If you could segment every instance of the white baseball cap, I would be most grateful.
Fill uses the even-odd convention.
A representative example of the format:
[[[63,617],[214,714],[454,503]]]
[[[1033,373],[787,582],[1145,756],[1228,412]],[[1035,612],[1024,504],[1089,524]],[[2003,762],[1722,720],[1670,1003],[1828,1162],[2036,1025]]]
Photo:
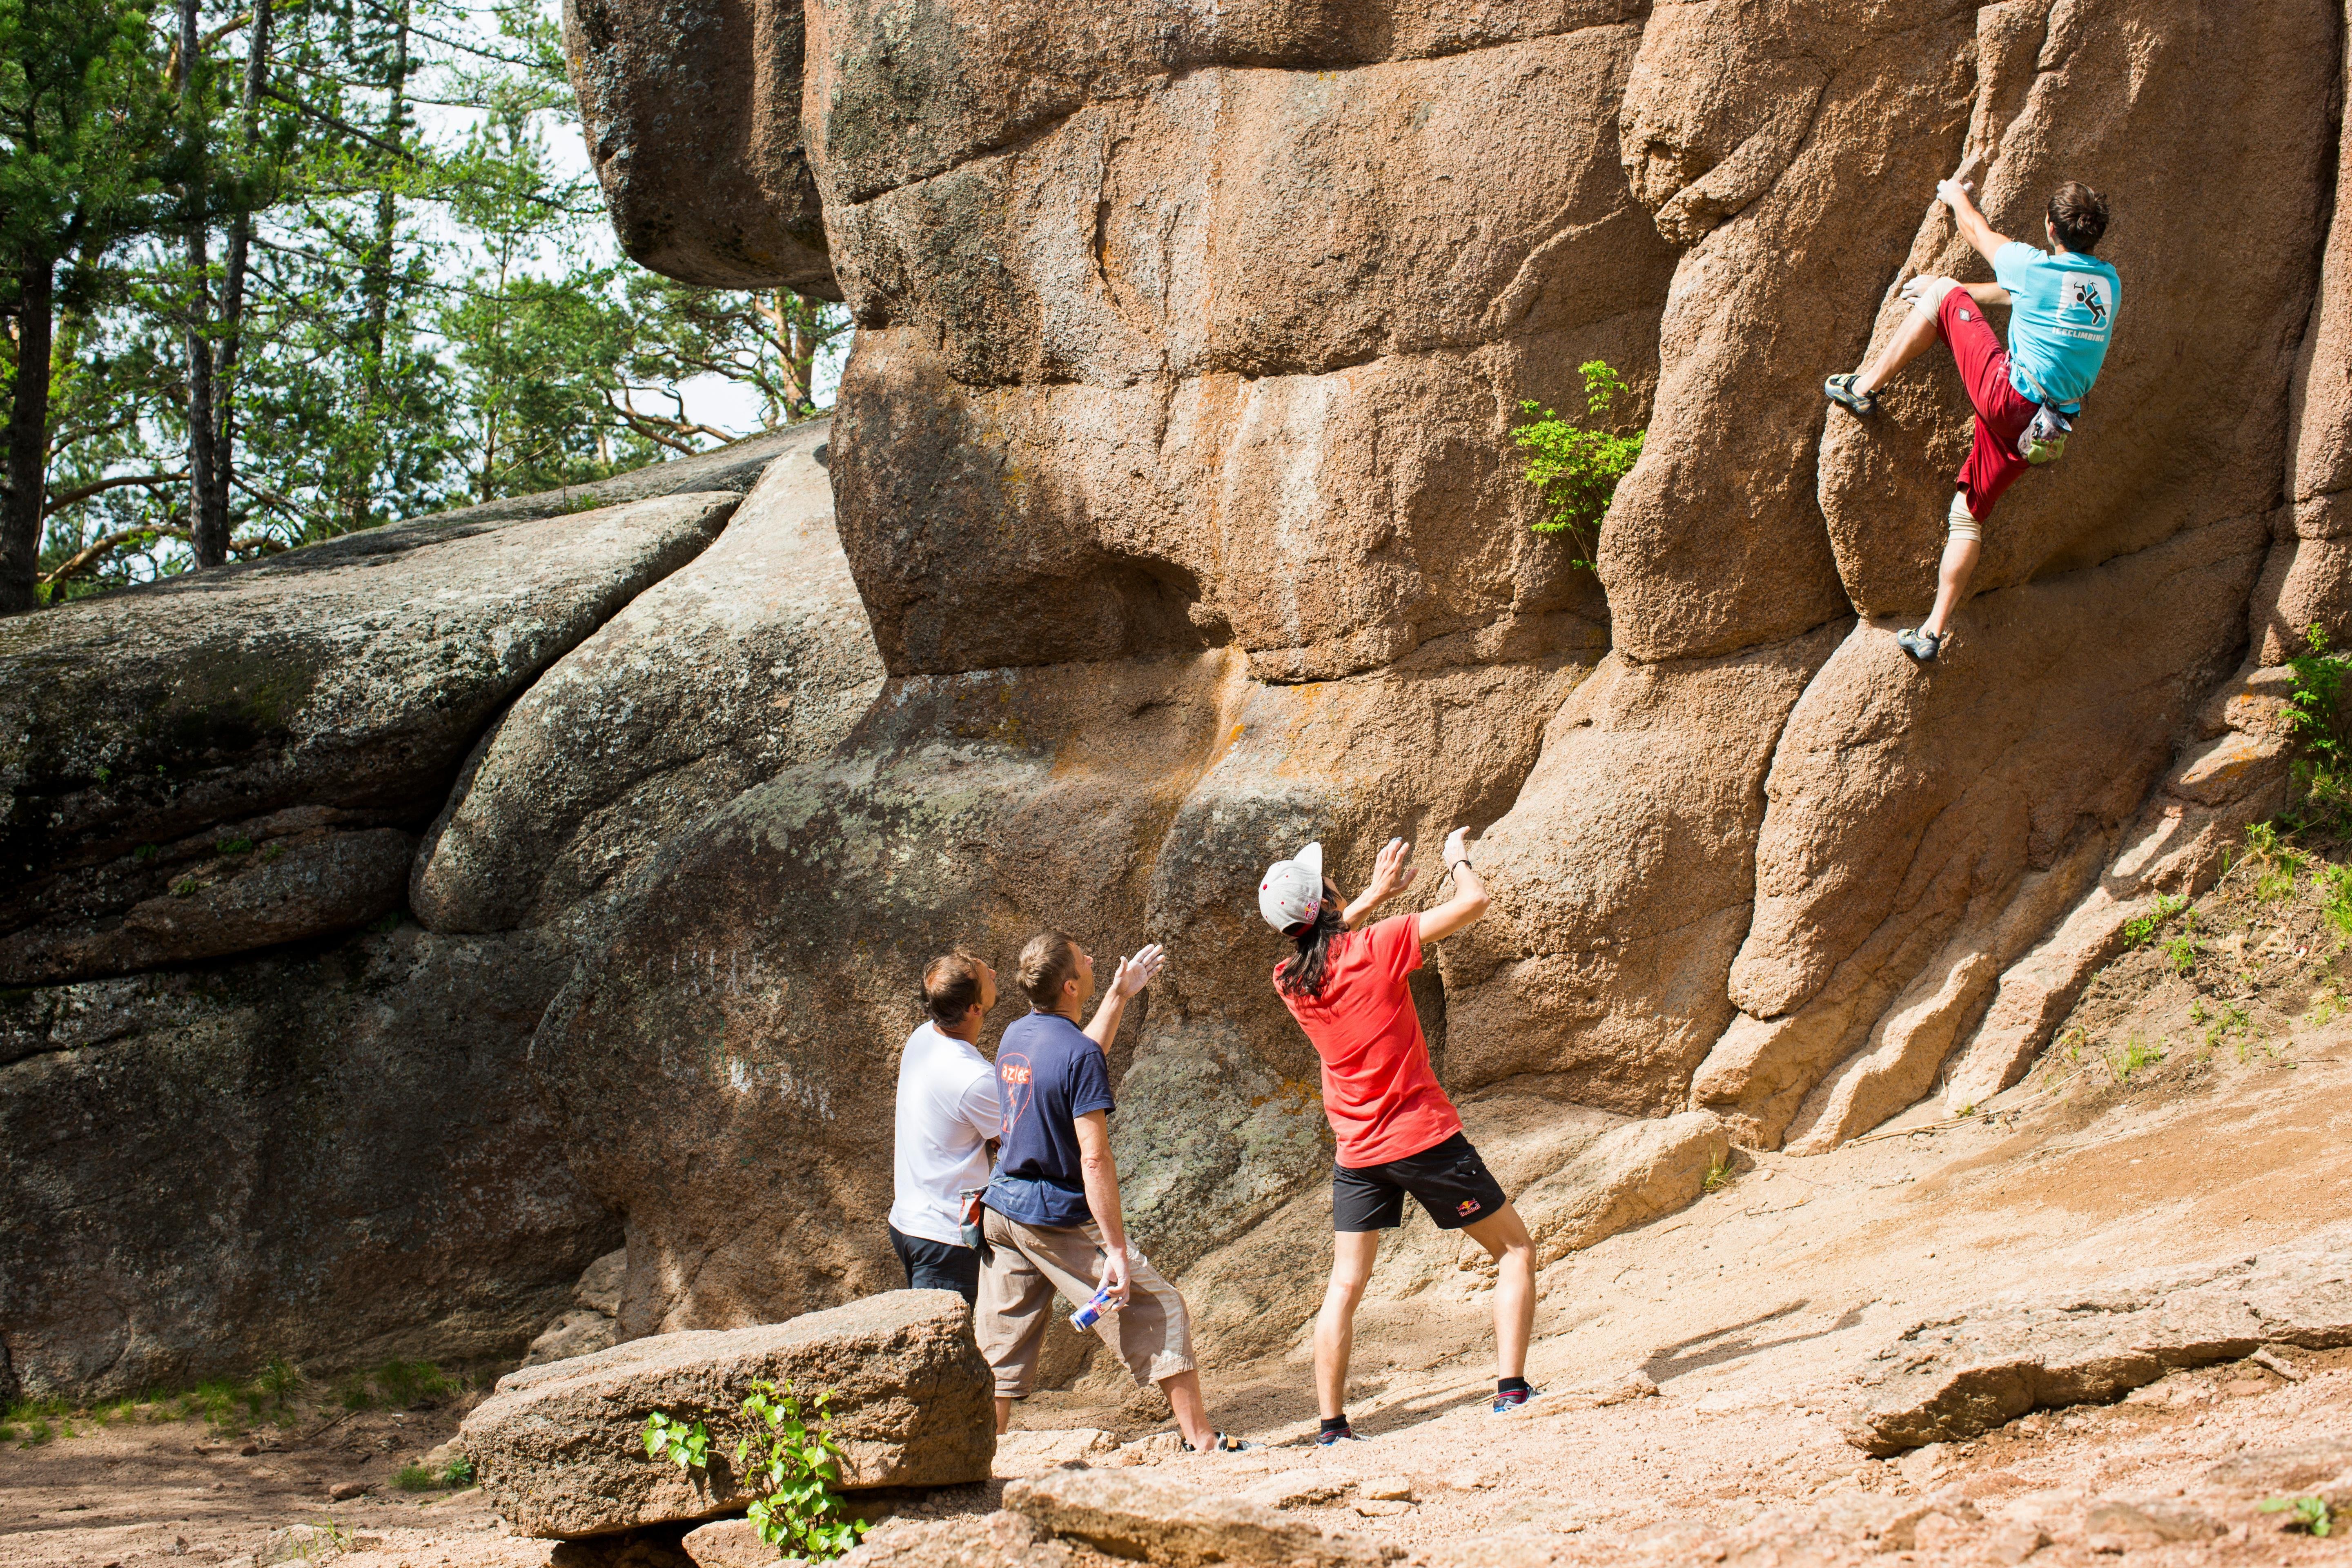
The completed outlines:
[[[1307,844],[1291,858],[1273,863],[1264,874],[1259,893],[1259,906],[1263,917],[1277,931],[1286,934],[1298,927],[1314,924],[1322,908],[1324,881],[1321,847],[1318,842]]]

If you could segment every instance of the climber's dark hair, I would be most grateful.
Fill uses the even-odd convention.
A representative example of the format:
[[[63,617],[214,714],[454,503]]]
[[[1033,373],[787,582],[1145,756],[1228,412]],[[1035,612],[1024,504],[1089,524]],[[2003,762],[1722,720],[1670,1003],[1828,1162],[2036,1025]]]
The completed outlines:
[[[1298,949],[1296,956],[1284,962],[1277,973],[1277,986],[1286,995],[1318,997],[1327,973],[1331,943],[1347,931],[1337,889],[1326,879],[1322,902],[1315,921],[1290,933]]]
[[[982,996],[982,966],[978,959],[960,948],[950,953],[935,958],[927,965],[922,977],[923,1004],[934,1023],[945,1029],[960,1023]]]
[[[2048,217],[2059,243],[2071,252],[2092,254],[2107,228],[2110,218],[2107,200],[2097,191],[2082,183],[2069,181],[2057,187],[2049,200]]]
[[[1032,938],[1021,952],[1015,983],[1034,1007],[1051,1012],[1058,1005],[1065,984],[1076,975],[1078,948],[1073,938],[1060,930],[1049,930]]]

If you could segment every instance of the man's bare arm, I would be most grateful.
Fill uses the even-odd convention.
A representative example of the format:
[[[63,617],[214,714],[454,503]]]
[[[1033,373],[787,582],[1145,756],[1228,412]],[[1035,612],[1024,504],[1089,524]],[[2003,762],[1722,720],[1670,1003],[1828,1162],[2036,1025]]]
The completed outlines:
[[[1125,1300],[1127,1281],[1126,1247],[1119,1184],[1108,1137],[1107,1112],[1094,1111],[1076,1118],[1075,1126],[1081,1156],[1082,1182],[1090,1211],[1101,1233],[1107,1256],[1105,1275],[1099,1283],[1111,1285],[1117,1300]]]
[[[1971,183],[1947,179],[1937,185],[1937,198],[1951,208],[1959,235],[1990,263],[1998,250],[2011,241],[1992,228],[1973,202]]]
[[[2012,302],[2007,290],[1996,282],[1961,285],[1979,307],[2006,306]]]
[[[1127,1001],[1148,984],[1160,968],[1164,955],[1160,944],[1149,944],[1131,957],[1121,959],[1099,1005],[1083,1032],[1107,1053],[1120,1024]]]

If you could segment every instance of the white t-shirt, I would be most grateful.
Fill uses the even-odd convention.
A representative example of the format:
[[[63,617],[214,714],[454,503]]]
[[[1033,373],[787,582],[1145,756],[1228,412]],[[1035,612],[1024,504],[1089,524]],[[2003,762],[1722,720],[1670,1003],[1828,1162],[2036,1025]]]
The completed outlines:
[[[961,1245],[960,1192],[987,1186],[991,1173],[984,1141],[1001,1135],[999,1089],[993,1069],[972,1045],[947,1035],[928,1020],[909,1036],[902,1054],[897,1097],[894,1202],[887,1223],[908,1237],[951,1245]]]

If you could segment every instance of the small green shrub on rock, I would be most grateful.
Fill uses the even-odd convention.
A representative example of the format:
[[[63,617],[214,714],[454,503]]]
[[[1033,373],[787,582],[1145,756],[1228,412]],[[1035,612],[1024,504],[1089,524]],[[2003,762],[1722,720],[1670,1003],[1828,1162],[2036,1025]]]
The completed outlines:
[[[1600,525],[1622,479],[1633,467],[1643,449],[1645,431],[1623,436],[1572,425],[1555,411],[1528,399],[1520,405],[1525,419],[1513,432],[1514,444],[1530,454],[1525,478],[1536,486],[1546,505],[1546,517],[1529,526],[1539,534],[1567,534],[1580,554],[1571,564],[1593,570]],[[1603,361],[1594,360],[1580,365],[1587,401],[1587,420],[1598,423],[1626,388],[1620,375]]]

